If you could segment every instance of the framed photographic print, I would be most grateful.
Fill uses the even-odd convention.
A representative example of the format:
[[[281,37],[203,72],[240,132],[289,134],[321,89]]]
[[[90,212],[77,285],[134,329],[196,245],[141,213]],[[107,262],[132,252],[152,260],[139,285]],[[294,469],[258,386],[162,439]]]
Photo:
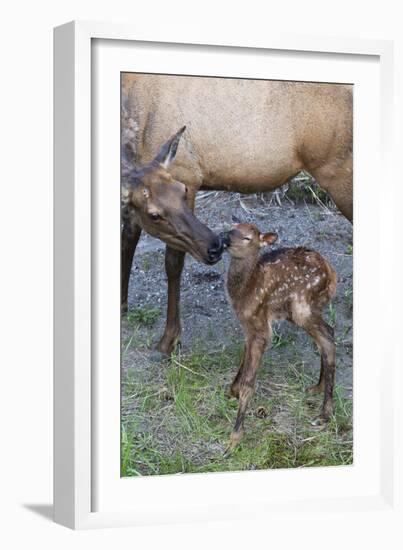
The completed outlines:
[[[389,204],[393,204],[393,184],[379,192],[380,173],[390,169],[392,102],[392,43],[386,42],[275,35],[240,39],[232,37],[149,36],[126,25],[73,22],[55,29],[55,521],[74,528],[248,518],[322,510],[394,514],[393,428],[394,402],[389,387],[395,361],[384,324],[376,322],[388,312],[394,280],[384,261],[393,249],[393,239],[385,243],[381,237],[390,230]]]

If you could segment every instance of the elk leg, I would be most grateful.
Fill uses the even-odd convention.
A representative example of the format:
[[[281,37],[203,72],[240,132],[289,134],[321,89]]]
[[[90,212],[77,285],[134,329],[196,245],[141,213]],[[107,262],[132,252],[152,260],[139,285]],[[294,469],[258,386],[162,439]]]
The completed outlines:
[[[180,342],[181,332],[180,307],[180,287],[181,275],[183,270],[185,254],[184,252],[175,250],[167,246],[165,256],[165,266],[168,282],[168,295],[166,324],[163,336],[157,345],[156,350],[165,356],[171,354]],[[198,184],[190,185],[187,200],[190,209],[194,211],[196,192],[200,185],[200,181]],[[190,174],[188,181],[190,181]]]
[[[230,437],[230,441],[226,449],[225,454],[227,456],[241,440],[244,434],[244,421],[248,405],[253,395],[254,391],[257,372],[260,365],[262,356],[267,345],[269,338],[267,334],[260,334],[248,337],[245,349],[245,356],[243,368],[240,376],[239,387],[239,402],[237,416],[233,430]]]
[[[165,257],[165,266],[168,282],[168,291],[167,314],[166,324],[164,334],[155,348],[164,355],[170,355],[174,350],[176,346],[180,341],[181,330],[180,311],[180,286],[181,274],[183,269],[185,253],[180,251],[175,250],[167,246]]]
[[[134,255],[141,233],[141,227],[136,224],[131,224],[129,221],[125,221],[122,231],[121,240],[121,310],[123,314],[127,311],[128,303],[128,292],[131,269]]]
[[[320,350],[323,370],[324,388],[324,399],[320,415],[313,421],[313,425],[322,425],[328,421],[333,411],[333,391],[335,372],[335,347],[333,335],[333,330],[320,316],[314,320],[311,320],[304,328],[316,342]]]
[[[352,158],[351,152],[349,152],[344,159],[338,159],[332,162],[323,165],[318,168],[309,171],[317,181],[319,185],[329,193],[339,209],[348,220],[352,221],[353,217],[353,198],[352,187],[353,183]]]

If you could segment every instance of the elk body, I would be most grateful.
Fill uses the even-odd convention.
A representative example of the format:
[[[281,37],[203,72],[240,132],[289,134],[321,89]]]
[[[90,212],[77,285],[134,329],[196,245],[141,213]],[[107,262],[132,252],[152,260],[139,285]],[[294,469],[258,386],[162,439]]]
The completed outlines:
[[[322,316],[322,309],[336,292],[336,273],[327,261],[317,252],[304,248],[284,248],[260,255],[260,247],[272,244],[278,237],[275,233],[262,234],[253,224],[237,224],[231,231],[222,234],[223,242],[231,256],[227,279],[227,291],[233,308],[242,326],[245,336],[244,352],[238,372],[231,386],[231,395],[239,399],[238,413],[227,451],[231,450],[242,438],[244,430],[244,420],[248,404],[253,394],[257,372],[264,352],[271,341],[273,321],[286,319],[303,328],[314,340],[319,348],[321,356],[320,378],[317,384],[307,390],[311,393],[324,392],[324,400],[320,414],[314,422],[318,425],[326,422],[332,413],[333,407],[333,389],[335,370],[335,347],[332,328],[326,323]]]
[[[123,162],[124,225],[122,235],[122,307],[126,309],[130,273],[134,252],[142,230],[167,243],[166,266],[168,285],[168,305],[166,329],[156,349],[165,354],[170,354],[180,338],[180,281],[185,251],[209,265],[219,260],[222,249],[213,234],[191,214],[198,190],[207,189],[246,193],[273,191],[303,170],[308,171],[331,196],[340,210],[348,219],[352,220],[352,87],[348,85],[159,75],[127,74],[122,75],[122,145],[132,150]],[[187,128],[182,136],[182,129],[167,142],[167,138],[185,124]]]

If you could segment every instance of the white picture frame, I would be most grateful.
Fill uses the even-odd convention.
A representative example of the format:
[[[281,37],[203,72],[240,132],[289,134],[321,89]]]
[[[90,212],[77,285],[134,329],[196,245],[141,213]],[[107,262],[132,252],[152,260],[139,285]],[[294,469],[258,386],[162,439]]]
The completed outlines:
[[[390,386],[396,362],[393,346],[383,346],[388,340],[386,323],[373,323],[369,315],[373,307],[383,319],[390,310],[392,291],[397,282],[392,271],[386,268],[385,260],[393,256],[393,220],[389,206],[394,204],[393,184],[383,191],[383,201],[380,205],[376,192],[376,180],[382,163],[383,177],[391,170],[393,100],[393,43],[382,41],[274,34],[264,36],[232,37],[228,31],[218,38],[205,31],[198,37],[175,33],[156,37],[129,25],[102,23],[72,22],[55,29],[55,334],[54,407],[54,521],[75,529],[96,527],[151,524],[187,521],[234,519],[303,513],[318,514],[325,506],[328,513],[354,512],[397,515],[398,469],[396,462],[396,436],[392,420],[398,412]],[[360,112],[362,142],[355,144],[355,180],[367,180],[367,193],[359,183],[354,189],[356,210],[354,236],[363,251],[355,253],[355,276],[362,274],[355,304],[360,320],[355,337],[355,359],[370,365],[370,376],[364,378],[364,368],[355,371],[355,389],[364,387],[354,417],[355,462],[352,468],[326,468],[302,470],[168,476],[120,480],[117,462],[120,424],[116,403],[118,330],[116,305],[119,293],[115,273],[104,262],[119,266],[118,243],[119,187],[107,183],[116,177],[120,148],[102,139],[110,132],[115,140],[120,124],[118,97],[120,91],[107,86],[119,71],[137,68],[138,72],[165,72],[153,60],[152,50],[160,55],[165,48],[167,52],[164,63],[165,71],[175,73],[172,63],[176,52],[186,66],[183,74],[223,74],[219,67],[214,72],[211,60],[236,52],[245,57],[272,55],[272,79],[281,77],[274,67],[278,54],[284,60],[294,56],[313,60],[322,56],[320,81],[343,81],[342,73],[352,75],[347,82],[360,83],[366,92],[355,105],[355,114]],[[94,133],[91,117],[99,107],[99,101],[111,101],[111,113]],[[94,158],[94,148],[110,146],[110,160],[100,168]],[[356,56],[361,56],[360,76],[354,76],[355,66],[345,69]],[[124,55],[124,51],[137,44],[145,54]],[[104,97],[94,102],[95,87],[101,84]],[[102,288],[115,288],[107,302],[103,298]],[[203,52],[208,51],[210,62],[209,71],[203,63]],[[102,51],[103,40],[113,45],[112,52]],[[108,334],[100,349],[99,332]],[[337,65],[341,67],[340,77],[332,78]],[[99,238],[104,248],[103,259],[99,257]],[[104,230],[99,223],[100,217],[109,221]],[[106,277],[95,280],[100,268]],[[312,76],[302,73],[300,79],[316,79]],[[101,77],[95,70],[101,62]],[[370,254],[373,269],[368,270]],[[266,483],[268,491],[259,491]],[[97,191],[100,181],[103,191]]]

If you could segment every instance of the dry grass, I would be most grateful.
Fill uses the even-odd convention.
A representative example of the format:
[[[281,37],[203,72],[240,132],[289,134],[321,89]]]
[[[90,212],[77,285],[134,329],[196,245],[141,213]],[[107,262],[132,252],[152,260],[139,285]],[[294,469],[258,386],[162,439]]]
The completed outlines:
[[[240,193],[231,193],[229,197],[225,199],[228,206],[232,207],[239,206],[247,215],[251,211],[248,205],[249,202],[253,202],[253,210],[256,215],[256,199],[260,202],[263,215],[271,205],[281,206],[286,202],[293,204],[317,204],[326,214],[331,215],[337,211],[337,207],[327,192],[323,190],[307,172],[302,172],[287,183],[271,192],[251,194],[247,196]],[[207,208],[219,198],[223,196],[222,192],[216,191],[203,191],[198,193],[197,198],[197,206],[202,209]]]

